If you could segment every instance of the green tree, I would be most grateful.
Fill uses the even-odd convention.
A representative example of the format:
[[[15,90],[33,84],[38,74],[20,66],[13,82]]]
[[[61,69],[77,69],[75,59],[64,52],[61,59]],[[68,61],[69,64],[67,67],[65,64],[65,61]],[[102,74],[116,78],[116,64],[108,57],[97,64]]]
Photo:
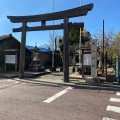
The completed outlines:
[[[114,52],[112,58],[113,64],[112,64],[114,68],[115,64],[115,56],[118,55],[120,59],[120,32],[118,32],[118,35],[117,33],[116,38],[112,45],[112,48]]]
[[[69,53],[70,59],[69,57],[70,61],[70,65],[72,63],[72,59],[75,53],[74,51],[75,49],[75,45],[78,45],[79,44],[80,30],[81,29],[74,29],[74,28],[70,30],[69,33]],[[81,31],[81,43],[83,44],[91,39],[91,36],[90,32],[89,32],[84,29]],[[63,57],[63,40],[65,40],[61,37],[59,37],[59,43],[58,41],[59,45],[59,48],[62,59]]]
[[[59,37],[58,43],[58,47],[60,51],[60,55],[63,56],[63,38],[61,37]]]
[[[80,31],[80,29],[76,29],[74,28],[70,30],[69,33],[69,39],[70,45],[72,45],[76,43],[79,43]],[[91,35],[90,32],[86,31],[88,30],[83,29],[81,32],[81,43],[83,44],[91,39]]]
[[[120,33],[119,31],[116,37],[117,42],[119,42],[120,44]]]

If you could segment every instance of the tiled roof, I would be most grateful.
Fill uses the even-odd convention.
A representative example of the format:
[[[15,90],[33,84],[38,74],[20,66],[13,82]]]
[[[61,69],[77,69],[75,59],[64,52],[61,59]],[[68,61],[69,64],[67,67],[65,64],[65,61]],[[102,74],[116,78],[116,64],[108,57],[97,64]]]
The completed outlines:
[[[48,49],[44,48],[38,47],[39,51],[44,52],[52,53],[52,51]],[[34,49],[34,46],[25,46],[30,50]]]
[[[0,36],[0,43],[4,42],[1,40],[5,40],[4,39],[12,37],[12,34],[8,34]],[[52,51],[45,48],[42,48],[38,47],[39,51],[43,52],[52,53]],[[26,46],[26,47],[30,52],[33,48],[34,50],[34,46]],[[17,39],[16,38],[16,40],[17,40]]]
[[[0,40],[2,40],[8,38],[12,36],[12,34],[8,34],[0,36]]]

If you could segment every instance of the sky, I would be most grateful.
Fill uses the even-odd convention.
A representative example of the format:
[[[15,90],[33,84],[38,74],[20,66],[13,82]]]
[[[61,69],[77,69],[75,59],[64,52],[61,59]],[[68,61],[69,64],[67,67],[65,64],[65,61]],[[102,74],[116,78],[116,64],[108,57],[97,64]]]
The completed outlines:
[[[113,32],[117,34],[120,30],[120,17],[119,13],[120,9],[119,4],[120,6],[120,0],[58,0],[54,0],[54,12],[56,12],[71,9],[77,7],[79,7],[81,2],[82,1],[82,5],[93,3],[94,5],[93,9],[91,11],[90,10],[86,16],[82,16],[82,22],[84,22],[84,28],[91,33],[92,36],[97,35],[95,34],[99,32],[97,31],[102,31],[103,21],[104,19],[104,26],[105,32],[113,31]],[[52,13],[53,11],[53,0],[1,0],[0,7],[0,35],[11,34],[17,39],[21,42],[21,32],[12,32],[13,28],[18,28],[22,26],[22,24],[20,23],[11,23],[7,16],[19,16],[36,15],[41,14]],[[47,30],[49,31],[41,31],[27,32],[26,41],[26,45],[35,46],[37,43],[37,46],[41,46],[45,44],[48,44],[50,39],[50,35],[52,34],[52,30]],[[54,36],[61,35],[59,36],[63,36],[63,30],[55,30],[54,32]],[[80,22],[80,17],[76,17],[78,18],[73,18],[68,21],[72,22]],[[33,26],[40,25],[40,23],[38,22],[36,23],[32,23],[26,24],[29,26]],[[54,24],[59,24],[63,22],[64,21],[60,20],[58,21],[54,21]],[[46,24],[53,24],[53,21],[49,22]]]

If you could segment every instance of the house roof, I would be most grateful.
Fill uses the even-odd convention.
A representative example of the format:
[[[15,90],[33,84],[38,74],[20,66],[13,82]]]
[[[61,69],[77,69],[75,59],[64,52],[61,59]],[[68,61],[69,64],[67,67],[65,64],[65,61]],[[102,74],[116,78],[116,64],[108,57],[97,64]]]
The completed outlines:
[[[3,40],[12,36],[12,34],[8,34],[0,36],[0,40]]]
[[[16,38],[11,35],[13,34],[8,34],[0,36],[0,44],[5,40],[11,37],[12,37],[18,41],[20,43]],[[48,49],[44,48],[38,47],[39,50],[37,51],[41,52],[52,53],[52,51]],[[30,51],[31,51],[36,47],[32,46],[27,45],[26,48]]]
[[[42,52],[52,53],[52,51],[48,49],[44,48],[38,47],[39,50],[37,51]],[[36,47],[32,46],[27,46],[29,45],[25,46],[30,50],[32,50]]]
[[[18,42],[20,43],[18,44],[22,44],[13,36],[11,35],[13,34],[7,34],[5,35],[1,35],[0,38],[0,44],[1,44],[6,40],[10,41],[8,40],[11,38],[12,38]],[[32,52],[30,50],[26,48],[27,51]],[[14,48],[13,47],[13,49],[14,49]]]
[[[11,35],[13,34],[8,34],[0,36],[0,44],[6,39],[7,39],[13,36]]]

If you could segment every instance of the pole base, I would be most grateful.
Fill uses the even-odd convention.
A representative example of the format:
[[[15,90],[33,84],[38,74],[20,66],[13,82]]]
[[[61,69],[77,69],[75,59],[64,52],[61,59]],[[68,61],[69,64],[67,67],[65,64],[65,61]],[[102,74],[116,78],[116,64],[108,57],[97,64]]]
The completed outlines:
[[[63,72],[63,67],[60,67],[60,72]]]
[[[77,71],[78,72],[80,73],[78,74],[82,74],[82,68],[78,68]]]
[[[50,70],[50,71],[55,72],[56,70],[56,68],[55,67],[51,67]]]
[[[73,66],[72,71],[73,72],[75,72],[75,68]]]
[[[24,74],[19,74],[19,79],[24,79]]]

